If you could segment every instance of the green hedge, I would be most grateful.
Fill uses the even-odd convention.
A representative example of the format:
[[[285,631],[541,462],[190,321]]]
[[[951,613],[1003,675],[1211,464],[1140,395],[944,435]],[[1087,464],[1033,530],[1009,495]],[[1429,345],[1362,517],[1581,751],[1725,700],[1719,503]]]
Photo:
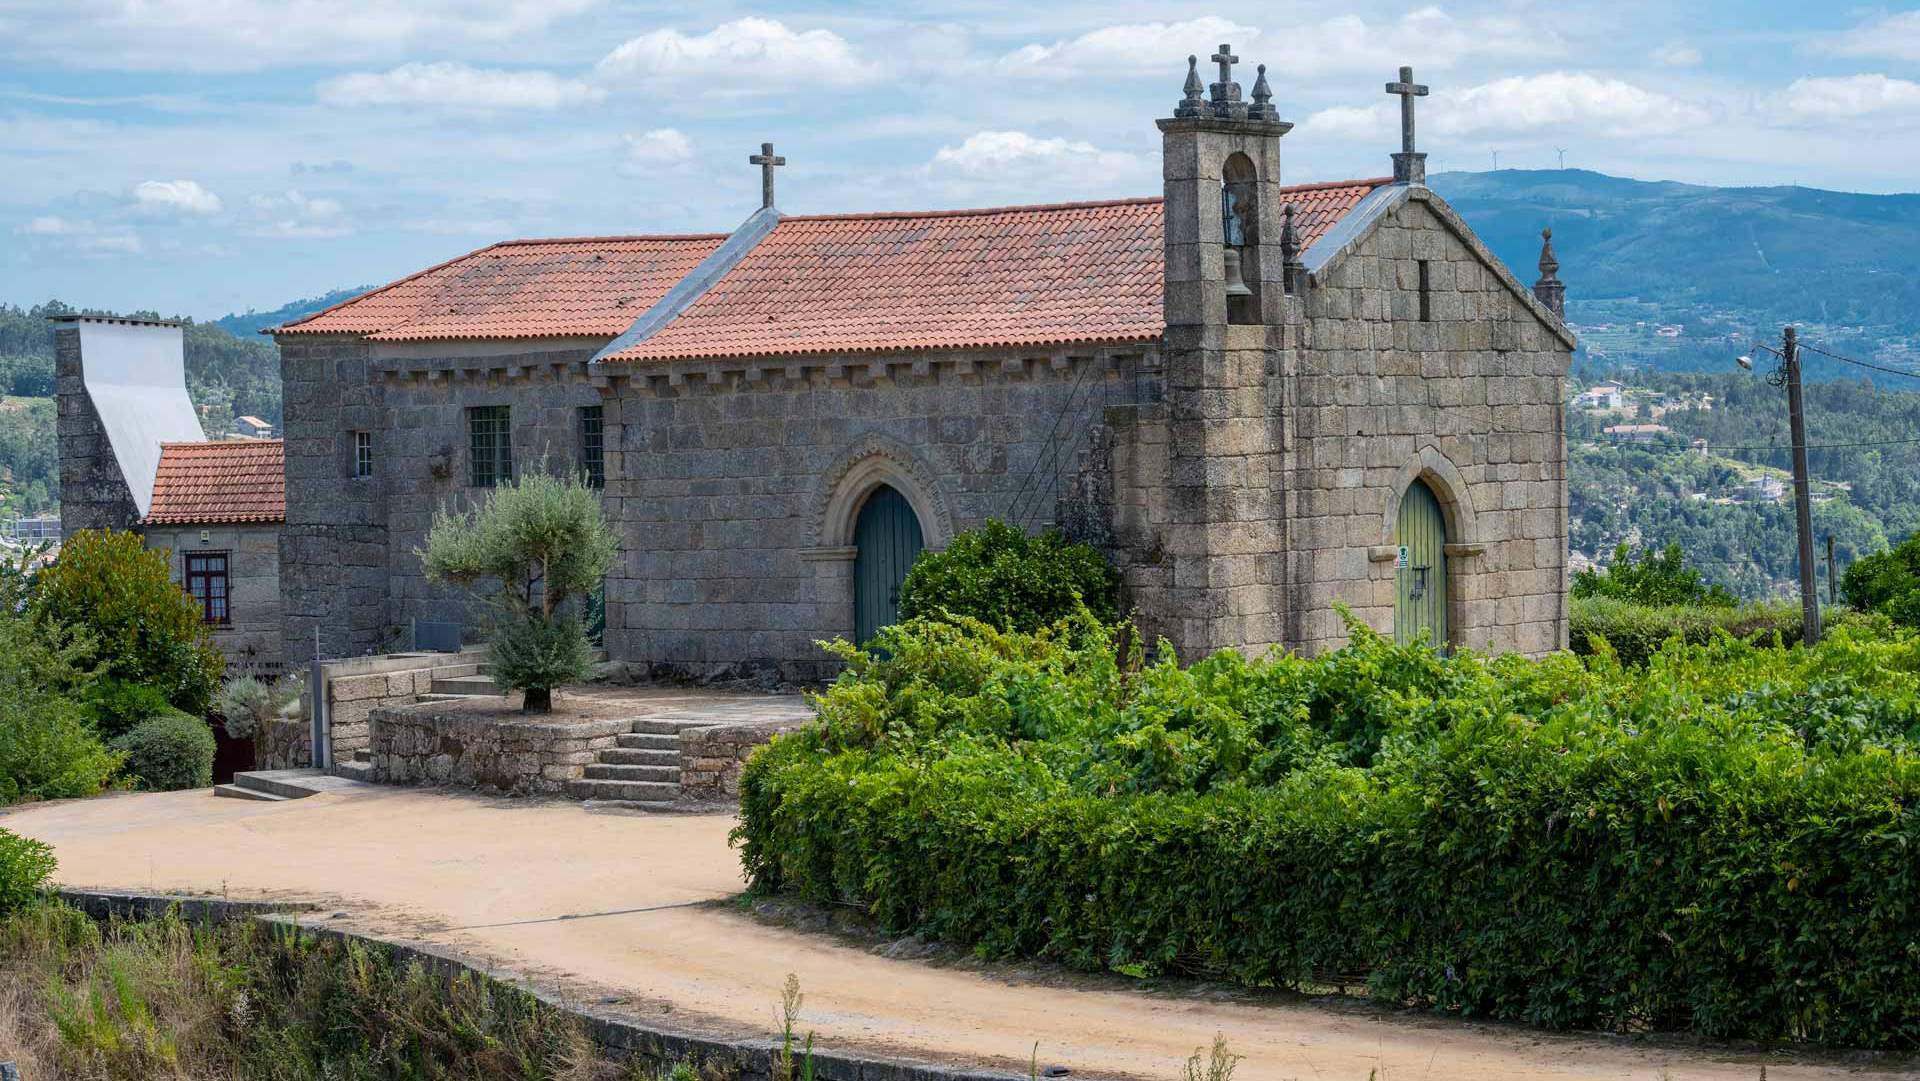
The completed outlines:
[[[0,829],[0,916],[40,899],[46,882],[56,865],[51,848],[42,842]]]
[[[1676,637],[1689,644],[1707,644],[1724,633],[1760,645],[1798,645],[1802,635],[1802,614],[1799,605],[1785,602],[1759,602],[1733,607],[1686,605],[1650,606],[1604,597],[1573,598],[1569,604],[1569,642],[1575,654],[1590,655],[1595,652],[1595,639],[1604,639],[1623,662],[1636,666],[1644,664],[1668,639]],[[1828,614],[1836,623],[1852,618],[1841,611]]]
[[[201,788],[211,785],[217,742],[210,726],[205,720],[173,711],[141,722],[129,732],[113,741],[112,747],[126,756],[124,772],[144,790],[167,791]]]
[[[1377,999],[1562,1028],[1687,1029],[1705,1035],[1884,1047],[1920,1044],[1920,727],[1920,638],[1842,629],[1815,650],[1778,651],[1724,638],[1703,646],[1670,645],[1633,671],[1611,659],[1442,657],[1358,630],[1354,646],[1313,660],[1217,655],[1182,671],[1172,660],[1141,669],[1095,627],[1031,637],[912,623],[884,633],[819,700],[821,721],[760,751],[745,768],[738,842],[754,888],[866,907],[886,929],[971,943],[988,955],[1055,959],[1080,968],[1199,974],[1266,988],[1364,984]]]
[[[1116,619],[1120,576],[1103,554],[1088,544],[1070,542],[1058,528],[1030,536],[1015,526],[989,519],[982,527],[957,534],[943,551],[924,553],[914,564],[901,587],[900,614],[903,619],[975,618],[997,627],[1030,632],[1070,616],[1083,605],[1100,621]]]

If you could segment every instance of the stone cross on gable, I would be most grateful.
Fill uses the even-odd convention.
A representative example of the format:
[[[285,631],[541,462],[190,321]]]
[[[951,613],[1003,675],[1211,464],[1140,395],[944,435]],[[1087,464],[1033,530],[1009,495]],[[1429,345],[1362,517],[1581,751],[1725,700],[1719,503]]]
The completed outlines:
[[[1416,151],[1415,110],[1414,98],[1428,95],[1429,87],[1413,82],[1413,72],[1411,66],[1401,66],[1398,81],[1386,84],[1385,92],[1401,97],[1402,151],[1393,156],[1395,167],[1395,182],[1403,184],[1424,184],[1424,154]]]
[[[1210,59],[1219,66],[1220,80],[1210,85],[1211,109],[1215,117],[1226,119],[1245,119],[1247,111],[1241,95],[1241,89],[1232,77],[1232,65],[1241,59],[1233,54],[1231,45],[1222,43]]]
[[[774,204],[774,168],[787,164],[785,156],[775,156],[773,143],[762,143],[761,153],[749,156],[749,163],[761,166],[762,173],[763,208],[772,208]]]

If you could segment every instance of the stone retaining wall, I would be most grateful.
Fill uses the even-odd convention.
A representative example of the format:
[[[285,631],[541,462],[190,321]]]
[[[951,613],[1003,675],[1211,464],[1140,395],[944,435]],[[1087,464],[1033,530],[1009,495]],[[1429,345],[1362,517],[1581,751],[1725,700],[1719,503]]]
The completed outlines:
[[[260,770],[275,770],[309,768],[312,762],[312,737],[310,720],[306,718],[271,717],[261,722],[255,735],[255,757],[254,768]]]
[[[568,722],[526,721],[429,704],[373,708],[368,715],[371,780],[377,783],[463,787],[515,795],[564,795],[569,780],[580,778],[599,750],[617,746],[617,736],[632,731],[633,718]]]
[[[796,720],[720,725],[688,729],[678,732],[681,796],[683,800],[704,802],[738,799],[739,777],[744,763],[755,749],[770,742],[775,735],[796,729],[807,722]]]
[[[369,719],[374,710],[390,706],[414,703],[420,695],[430,693],[436,675],[470,674],[481,660],[480,654],[473,652],[457,654],[403,654],[347,659],[326,664],[328,716],[332,760],[335,764],[351,761],[356,751],[370,749]]]

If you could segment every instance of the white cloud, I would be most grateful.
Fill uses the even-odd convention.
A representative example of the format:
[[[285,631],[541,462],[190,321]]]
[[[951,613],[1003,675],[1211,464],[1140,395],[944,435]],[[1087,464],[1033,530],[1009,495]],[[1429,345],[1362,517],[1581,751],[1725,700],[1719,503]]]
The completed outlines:
[[[678,129],[662,128],[624,136],[627,147],[626,166],[637,171],[681,165],[692,159],[693,152],[690,140]]]
[[[596,102],[606,97],[604,89],[542,71],[518,71],[478,68],[455,62],[408,63],[380,73],[363,72],[344,75],[320,84],[317,97],[324,104],[343,107],[403,105],[474,110],[553,110]]]
[[[519,53],[528,38],[558,21],[598,6],[603,0],[195,0],[11,0],[0,13],[0,53],[76,67],[174,71],[250,71],[281,63],[356,62],[402,56],[423,48],[475,46],[497,53]]]
[[[1870,57],[1909,61],[1920,61],[1920,11],[1911,11],[1884,17],[1861,25],[1836,37],[1827,43],[1824,51],[1843,56]]]
[[[1385,79],[1410,57],[1417,57],[1420,65],[1447,68],[1467,57],[1523,57],[1535,60],[1560,56],[1567,50],[1561,37],[1538,20],[1498,17],[1460,19],[1430,5],[1385,22],[1371,22],[1357,15],[1344,15],[1316,22],[1298,21],[1265,33],[1261,28],[1211,16],[1181,22],[1115,25],[1047,45],[1030,44],[1001,57],[997,65],[1006,73],[1053,77],[1093,72],[1139,74],[1164,71],[1177,80],[1179,57],[1197,55],[1206,82],[1216,77],[1206,61],[1219,41],[1233,42],[1246,74],[1236,76],[1243,86],[1251,86],[1254,65],[1265,61],[1277,89],[1285,80],[1337,72],[1378,71]]]
[[[249,231],[256,235],[273,237],[309,239],[339,237],[350,234],[353,230],[344,217],[344,208],[340,202],[330,197],[312,197],[298,190],[289,190],[280,194],[257,194],[249,197],[249,204],[255,213],[256,221]]]
[[[1457,91],[1437,89],[1421,113],[1421,128],[1444,136],[1465,137],[1549,131],[1612,138],[1625,138],[1670,135],[1707,124],[1713,114],[1701,105],[1648,90],[1623,81],[1574,72],[1551,72],[1538,75],[1511,77]],[[1384,138],[1397,129],[1398,105],[1385,102],[1365,107],[1335,107],[1312,114],[1303,124],[1301,130],[1342,139]]]
[[[65,245],[67,249],[88,256],[104,256],[140,254],[145,248],[138,234],[123,226],[104,226],[89,220],[76,220],[53,215],[47,215],[34,218],[16,229],[17,233],[30,237],[43,238]]]
[[[651,82],[710,80],[725,93],[746,94],[769,86],[798,84],[847,86],[870,82],[882,74],[878,65],[860,58],[846,39],[826,29],[794,31],[774,19],[748,17],[721,24],[705,34],[689,35],[673,29],[653,31],[625,41],[600,61],[595,72],[606,79]]]
[[[1653,61],[1664,66],[1677,67],[1689,67],[1701,64],[1704,58],[1702,52],[1697,48],[1678,43],[1671,43],[1655,49],[1651,55]]]
[[[1037,138],[1020,131],[981,131],[970,136],[957,146],[943,146],[936,151],[931,166],[935,172],[950,171],[973,177],[1001,177],[1011,172],[1070,169],[1125,170],[1138,164],[1131,155],[1101,150],[1089,143],[1061,138]]]
[[[134,190],[135,201],[142,209],[205,215],[219,213],[223,204],[218,196],[193,180],[182,179],[170,181],[151,180],[140,183]]]
[[[1808,77],[1795,80],[1779,97],[1773,114],[1791,121],[1818,122],[1841,122],[1871,117],[1891,116],[1920,121],[1920,83],[1879,74],[1860,74],[1846,77]]]

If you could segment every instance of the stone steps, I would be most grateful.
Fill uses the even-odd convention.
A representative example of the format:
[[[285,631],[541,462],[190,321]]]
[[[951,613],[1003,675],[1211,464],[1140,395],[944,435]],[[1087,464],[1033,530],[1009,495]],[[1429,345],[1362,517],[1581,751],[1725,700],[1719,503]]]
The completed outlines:
[[[491,695],[496,696],[506,693],[493,681],[492,676],[479,671],[473,674],[445,677],[436,676],[432,681],[429,692],[434,695],[463,695],[468,696]]]
[[[618,746],[625,749],[642,750],[670,751],[678,758],[678,740],[676,735],[656,733],[629,733],[616,736]]]
[[[668,782],[677,785],[680,773],[678,766],[623,764],[603,762],[585,766],[585,778],[595,780],[614,780],[656,782]]]
[[[612,765],[660,766],[678,766],[679,758],[677,750],[666,748],[633,748],[622,746],[598,751],[599,762]]]
[[[231,784],[216,786],[214,792],[215,797],[275,801],[299,799],[351,785],[358,779],[343,772],[340,776],[331,776],[317,769],[288,769],[280,770],[237,772]],[[363,767],[370,772],[372,764],[366,763]]]
[[[256,801],[277,802],[285,802],[291,797],[245,787],[237,784],[229,783],[214,786],[213,792],[216,797]]]
[[[675,782],[582,778],[568,781],[568,792],[574,799],[621,801],[639,803],[672,803],[678,799],[679,785]]]

